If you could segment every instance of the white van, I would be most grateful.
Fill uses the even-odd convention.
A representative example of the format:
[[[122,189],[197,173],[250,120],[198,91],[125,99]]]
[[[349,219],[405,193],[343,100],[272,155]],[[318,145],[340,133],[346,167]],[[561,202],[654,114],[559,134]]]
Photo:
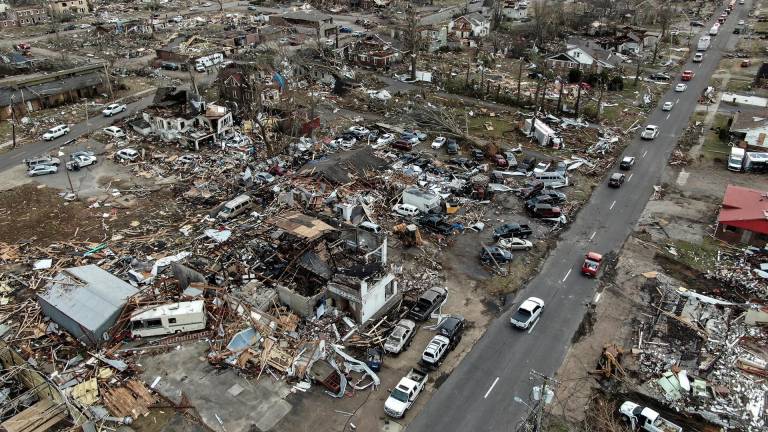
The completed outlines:
[[[207,327],[207,318],[203,300],[195,300],[197,301],[180,302],[156,306],[133,313],[130,320],[132,337],[148,337],[203,330]]]
[[[252,201],[250,196],[244,194],[238,196],[226,203],[223,207],[219,212],[217,216],[222,219],[228,220],[233,218],[243,213],[248,211],[252,205]]]
[[[543,182],[546,187],[555,188],[564,187],[569,185],[569,179],[566,172],[558,172],[546,171],[544,172],[534,174],[534,178]]]

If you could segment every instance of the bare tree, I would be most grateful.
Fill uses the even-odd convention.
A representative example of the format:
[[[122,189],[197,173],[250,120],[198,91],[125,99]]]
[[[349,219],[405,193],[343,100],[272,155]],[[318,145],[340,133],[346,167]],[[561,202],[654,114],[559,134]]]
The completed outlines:
[[[423,50],[424,43],[420,29],[420,22],[415,8],[409,4],[406,10],[406,18],[403,30],[403,37],[404,35],[406,49],[410,51],[411,65],[411,80],[416,80],[416,71],[417,59],[419,52]]]
[[[222,11],[223,11],[224,4],[224,0],[216,0],[217,5],[218,4],[220,13]]]
[[[661,34],[654,46],[654,51],[652,61],[652,63],[655,63],[657,58],[659,48],[664,37],[668,29],[672,19],[672,13],[671,8],[666,4],[659,12],[658,17],[659,23],[661,27]]]

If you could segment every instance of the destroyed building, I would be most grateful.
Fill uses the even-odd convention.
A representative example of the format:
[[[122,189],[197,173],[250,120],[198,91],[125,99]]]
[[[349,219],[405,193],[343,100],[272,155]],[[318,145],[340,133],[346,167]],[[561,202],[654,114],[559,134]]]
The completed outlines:
[[[38,300],[44,314],[83,343],[90,346],[97,346],[111,339],[109,331],[120,315],[129,298],[138,292],[134,287],[95,265],[91,264],[86,266],[63,269],[47,286],[45,292],[38,295]]]

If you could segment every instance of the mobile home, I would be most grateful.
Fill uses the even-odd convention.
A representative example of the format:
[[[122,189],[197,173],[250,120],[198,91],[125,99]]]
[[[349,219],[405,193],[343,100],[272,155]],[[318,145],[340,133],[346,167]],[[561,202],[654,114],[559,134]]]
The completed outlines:
[[[147,337],[202,330],[206,328],[207,320],[203,299],[194,301],[180,302],[154,306],[134,313],[131,317],[131,332],[133,337]]]

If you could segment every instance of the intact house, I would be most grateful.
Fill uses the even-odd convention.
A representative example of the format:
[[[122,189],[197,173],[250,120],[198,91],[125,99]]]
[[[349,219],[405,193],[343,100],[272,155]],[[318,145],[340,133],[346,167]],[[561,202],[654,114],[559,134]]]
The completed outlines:
[[[524,19],[528,17],[528,1],[506,0],[502,6],[502,16],[508,19],[513,20],[520,20]]]
[[[42,312],[58,325],[87,346],[98,346],[102,343],[111,339],[109,331],[120,315],[129,298],[139,292],[133,286],[95,265],[68,268],[61,271],[49,282],[44,291],[37,296]]]
[[[144,135],[155,134],[165,141],[177,141],[190,148],[198,150],[201,145],[215,143],[233,127],[232,111],[223,106],[212,104],[207,104],[196,95],[191,95],[188,91],[172,87],[158,88],[152,105],[143,111],[141,120],[132,122],[131,126],[138,133]]]
[[[49,73],[45,75],[13,77],[0,80],[0,119],[7,119],[12,117],[12,106],[17,116],[36,111],[79,101],[83,98],[95,98],[107,91],[108,87],[103,64],[95,64]]]
[[[470,14],[461,16],[451,21],[448,26],[448,35],[459,41],[462,46],[473,47],[477,46],[479,40],[487,36],[490,32],[490,19],[477,12]]]
[[[748,149],[764,151],[768,150],[768,113],[768,109],[764,108],[754,108],[742,107],[742,109],[734,114],[733,120],[730,126],[729,133],[747,145]]]
[[[717,223],[716,237],[727,242],[749,244],[762,247],[768,242],[768,191],[764,191],[732,185],[728,185],[723,200]]]
[[[572,41],[566,45],[566,50],[546,58],[545,63],[547,67],[560,71],[566,71],[572,69],[578,69],[587,72],[599,72],[616,68],[619,64],[623,62],[623,58],[613,52],[606,50],[591,42],[587,41]]]

